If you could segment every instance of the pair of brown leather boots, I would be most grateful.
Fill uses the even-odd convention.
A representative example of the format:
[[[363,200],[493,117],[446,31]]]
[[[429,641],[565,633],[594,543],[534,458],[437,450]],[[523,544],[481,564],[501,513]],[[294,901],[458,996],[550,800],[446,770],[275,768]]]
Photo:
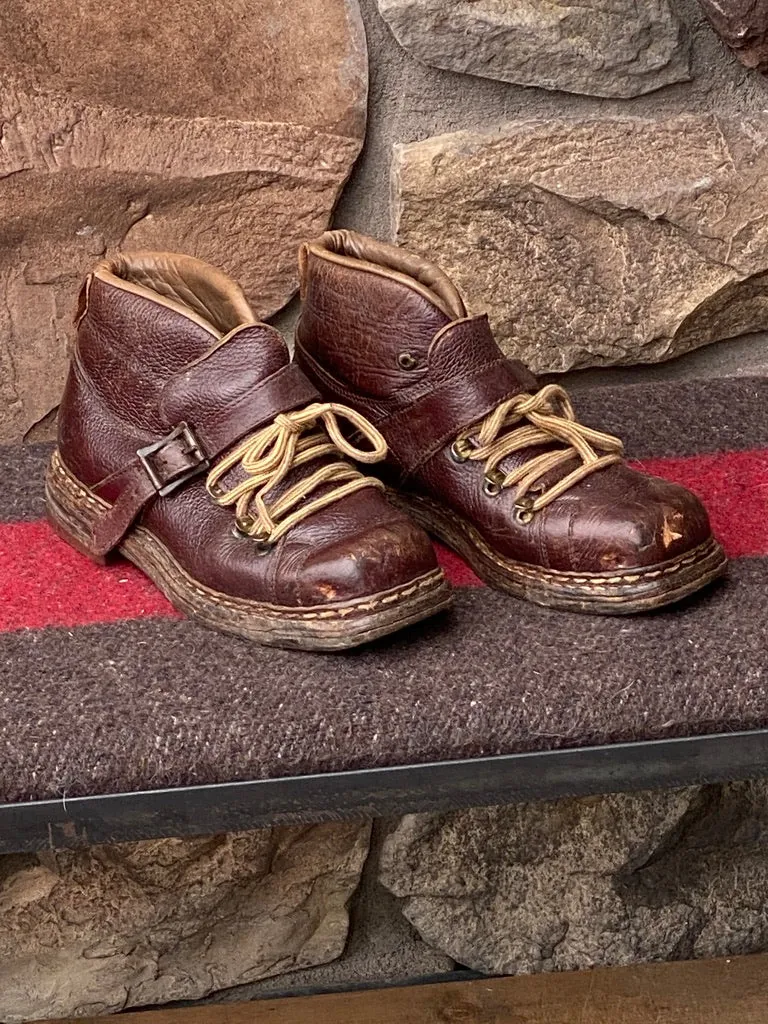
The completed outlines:
[[[77,339],[59,420],[59,442],[46,479],[47,509],[53,525],[64,538],[95,560],[119,551],[143,570],[177,607],[207,625],[272,645],[322,650],[354,646],[430,616],[452,600],[425,529],[459,553],[489,585],[552,608],[627,614],[657,607],[688,595],[721,573],[726,562],[700,502],[685,489],[627,468],[618,439],[578,423],[565,391],[553,384],[540,388],[524,366],[502,357],[485,316],[468,316],[460,294],[440,269],[392,246],[341,229],[300,249],[302,310],[293,363],[283,339],[272,327],[256,321],[242,291],[220,271],[190,257],[165,253],[129,253],[101,263],[83,285],[76,319]]]

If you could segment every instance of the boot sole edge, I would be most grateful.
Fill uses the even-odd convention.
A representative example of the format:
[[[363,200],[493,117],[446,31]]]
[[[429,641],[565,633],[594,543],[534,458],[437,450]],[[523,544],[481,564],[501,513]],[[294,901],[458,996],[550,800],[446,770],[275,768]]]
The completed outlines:
[[[463,558],[479,578],[495,589],[546,607],[589,614],[626,615],[651,611],[682,600],[720,577],[726,569],[727,559],[721,545],[712,537],[694,549],[668,561],[636,570],[626,570],[619,574],[562,572],[512,560],[491,548],[472,524],[439,504],[421,496],[389,491],[390,501],[413,518],[416,523]]]
[[[182,567],[164,543],[145,527],[136,526],[126,536],[118,549],[119,553],[139,568],[158,588],[177,610],[205,626],[269,646],[314,651],[340,651],[367,643],[419,622],[450,607],[454,596],[441,570],[437,569],[397,587],[353,601],[310,607],[286,607],[220,593],[199,582]],[[78,551],[93,560],[103,563],[106,559],[95,556],[92,550],[93,525],[109,506],[95,495],[70,472],[56,449],[51,457],[46,474],[45,501],[48,520],[56,533]]]

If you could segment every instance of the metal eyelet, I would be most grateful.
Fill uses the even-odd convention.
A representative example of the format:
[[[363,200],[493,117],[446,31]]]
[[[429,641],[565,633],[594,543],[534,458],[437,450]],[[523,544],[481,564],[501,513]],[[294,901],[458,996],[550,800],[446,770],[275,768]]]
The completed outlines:
[[[264,555],[270,553],[274,546],[273,542],[265,541],[252,532],[257,522],[252,516],[244,516],[242,517],[237,517],[235,524],[232,529],[232,534],[239,539],[246,539],[252,542],[257,554]]]
[[[534,516],[534,499],[527,494],[515,501],[514,513],[516,521],[522,524],[527,524],[531,522]]]
[[[466,462],[469,457],[469,451],[470,447],[467,439],[458,439],[450,446],[450,456],[453,461],[460,464]]]
[[[419,360],[413,353],[406,351],[399,353],[397,360],[399,367],[404,370],[414,370],[419,364]]]
[[[483,492],[490,497],[495,497],[501,494],[503,487],[503,476],[497,472],[494,472],[494,476],[486,475],[483,482]]]
[[[251,516],[236,516],[235,525],[239,531],[250,539],[254,536],[252,532],[257,523],[256,519]]]
[[[226,495],[226,490],[217,484],[211,485],[206,480],[206,490],[208,494],[214,501],[218,502]]]

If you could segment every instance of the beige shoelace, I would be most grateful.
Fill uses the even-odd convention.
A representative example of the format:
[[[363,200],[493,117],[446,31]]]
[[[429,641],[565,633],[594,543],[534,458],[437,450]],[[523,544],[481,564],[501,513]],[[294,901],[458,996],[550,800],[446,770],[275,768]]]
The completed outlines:
[[[534,394],[523,393],[503,402],[477,426],[459,435],[451,449],[455,461],[475,460],[485,462],[485,492],[491,496],[499,494],[503,489],[517,485],[515,504],[517,519],[528,523],[535,513],[548,505],[588,475],[622,459],[623,443],[614,436],[594,430],[576,421],[573,408],[566,392],[559,385],[549,384]],[[499,463],[514,452],[559,440],[564,445],[563,449],[541,453],[508,473],[499,470]],[[580,464],[547,489],[537,482],[549,472],[572,461],[578,456]],[[507,433],[524,419],[528,422]],[[536,491],[535,499],[529,491]]]
[[[267,496],[293,469],[323,456],[341,453],[359,462],[374,463],[386,457],[387,445],[382,436],[370,422],[354,410],[334,403],[314,403],[300,410],[278,415],[271,424],[252,435],[213,467],[206,480],[207,491],[221,507],[234,505],[238,531],[269,547],[294,526],[312,513],[366,487],[384,488],[381,481],[364,475],[347,462],[335,461],[324,465],[289,488],[271,505],[267,505]],[[339,417],[347,420],[371,445],[371,450],[360,450],[343,436],[338,421]],[[239,464],[247,477],[227,491],[217,487],[219,480]],[[310,493],[323,483],[339,484],[315,499],[305,502]],[[307,429],[315,426],[321,421],[327,432],[319,430],[304,434]]]

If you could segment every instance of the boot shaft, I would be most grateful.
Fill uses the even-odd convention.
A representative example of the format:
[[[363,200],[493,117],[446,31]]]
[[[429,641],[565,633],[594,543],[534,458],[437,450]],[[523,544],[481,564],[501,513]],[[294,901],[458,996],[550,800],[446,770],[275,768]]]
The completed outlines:
[[[76,318],[77,337],[59,417],[59,449],[67,464],[83,479],[93,484],[107,476],[149,440],[169,432],[168,416],[173,412],[162,399],[170,383],[178,393],[181,373],[204,359],[209,366],[211,386],[225,389],[239,381],[245,368],[249,377],[259,379],[275,372],[289,360],[286,346],[276,330],[257,321],[241,289],[222,272],[191,257],[166,253],[129,253],[101,262],[87,278],[81,291]]]
[[[454,321],[467,317],[463,301],[447,277],[437,268],[394,247],[345,231],[330,231],[315,242],[304,245],[300,253],[300,272],[303,306],[297,332],[299,349],[333,372],[335,377],[359,394],[387,400],[402,389],[411,387],[427,366],[430,346],[437,333]]]
[[[390,449],[390,464],[408,476],[454,438],[459,429],[479,421],[500,402],[536,385],[535,379],[521,365],[505,359],[494,341],[486,315],[468,316],[462,298],[445,274],[433,265],[396,248],[346,231],[334,231],[303,247],[299,258],[303,308],[296,335],[296,359],[319,389],[336,400],[351,404],[382,428]]]

